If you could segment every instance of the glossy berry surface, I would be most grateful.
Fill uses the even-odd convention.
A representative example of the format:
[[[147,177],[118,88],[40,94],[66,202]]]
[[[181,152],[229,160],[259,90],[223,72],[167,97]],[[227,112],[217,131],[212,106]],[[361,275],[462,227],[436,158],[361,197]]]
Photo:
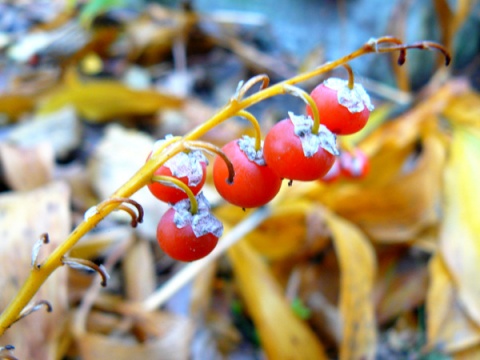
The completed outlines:
[[[180,228],[175,224],[174,218],[176,210],[172,207],[162,217],[157,227],[157,239],[159,244],[163,251],[171,257],[176,260],[187,262],[194,261],[202,258],[209,254],[215,247],[218,241],[218,237],[212,233],[207,233],[201,236],[197,237],[194,232],[190,223]]]
[[[197,176],[192,183],[192,176],[187,175],[183,176],[174,175],[175,171],[174,162],[177,161],[177,155],[165,164],[161,166],[155,171],[154,176],[167,176],[176,178],[185,184],[190,188],[194,195],[198,194],[204,185],[206,178],[206,161],[194,160],[189,163],[185,161],[184,167],[192,166],[197,168],[195,169],[190,169],[197,172]],[[186,199],[188,196],[184,191],[176,187],[153,181],[148,186],[148,188],[153,195],[160,200],[165,202],[174,204],[181,200]],[[189,156],[187,155],[182,153],[182,156]],[[188,172],[188,168],[187,170],[182,173]],[[174,169],[172,173],[172,168]]]
[[[221,149],[231,161],[235,170],[235,175],[232,183],[228,183],[228,169],[224,161],[219,157],[216,158],[213,166],[213,176],[216,189],[223,198],[234,205],[244,208],[249,208],[262,206],[272,200],[278,192],[281,186],[282,179],[277,175],[265,164],[261,165],[254,161],[249,159],[247,155],[241,148],[241,144],[245,144],[245,136],[244,139],[231,141]],[[255,151],[253,147],[253,140],[251,138],[251,151]],[[260,155],[260,162],[263,162],[263,155]]]
[[[361,149],[356,149],[352,152],[343,152],[340,156],[340,166],[342,174],[346,177],[351,178],[362,178],[366,177],[370,169],[370,165],[369,160],[367,156]]]
[[[291,180],[308,181],[319,179],[327,173],[335,161],[335,156],[330,152],[321,147],[311,156],[306,156],[299,136],[295,135],[295,129],[291,119],[284,119],[273,126],[268,133],[265,139],[264,146],[264,154],[266,163],[279,177]]]
[[[347,80],[331,78],[316,87],[310,94],[317,106],[320,118],[320,123],[326,126],[329,130],[338,135],[346,135],[355,133],[361,130],[367,123],[370,113],[373,108],[368,95],[360,84],[355,84],[353,89],[349,89]],[[309,116],[313,116],[310,106],[307,106],[306,111]]]

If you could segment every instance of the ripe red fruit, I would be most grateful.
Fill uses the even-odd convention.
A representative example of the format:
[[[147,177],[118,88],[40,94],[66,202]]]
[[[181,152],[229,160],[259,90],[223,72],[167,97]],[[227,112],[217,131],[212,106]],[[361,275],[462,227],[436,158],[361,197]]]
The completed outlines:
[[[351,152],[342,152],[339,159],[341,171],[343,175],[349,178],[364,178],[368,173],[370,168],[370,164],[367,155],[363,151],[359,149],[355,149],[353,153]]]
[[[316,87],[310,94],[317,106],[320,117],[320,122],[335,134],[342,135],[352,134],[362,129],[366,124],[368,120],[370,111],[374,110],[368,95],[361,84],[355,84],[353,89],[348,88],[348,81],[336,78],[329,78],[321,84]],[[307,104],[306,111],[309,116],[313,116],[311,108]]]
[[[206,201],[202,194],[196,197],[199,204],[198,212],[193,216],[190,212],[188,200],[182,200],[164,214],[157,227],[157,239],[159,244],[163,251],[171,257],[176,260],[188,262],[200,259],[206,256],[214,249],[223,230],[223,226],[209,211],[208,205],[204,205]]]
[[[194,195],[198,194],[204,185],[206,178],[206,172],[207,160],[201,151],[192,151],[188,153],[179,153],[155,171],[154,176],[167,176],[174,177],[186,184],[192,191]],[[184,191],[174,186],[167,185],[163,183],[153,181],[153,182],[147,185],[151,193],[160,200],[165,202],[174,204],[188,197]]]
[[[237,206],[244,208],[260,207],[272,200],[278,192],[281,186],[282,179],[278,176],[265,164],[262,151],[256,151],[254,146],[255,140],[245,135],[242,139],[233,140],[224,146],[222,150],[232,163],[235,171],[235,175],[232,183],[228,183],[228,169],[223,159],[216,157],[213,168],[213,177],[215,186],[220,195],[229,202]]]
[[[319,134],[312,134],[311,130],[313,122],[311,118],[302,115],[299,116],[289,113],[290,117],[279,122],[272,127],[266,136],[264,144],[264,154],[266,163],[279,177],[292,180],[309,181],[318,179],[325,175],[331,167],[335,160],[335,156],[338,152],[335,146],[335,136],[325,127],[321,125]]]
[[[342,174],[338,158],[336,158],[334,162],[334,163],[330,169],[320,180],[321,181],[325,183],[332,183],[336,181],[340,178]]]

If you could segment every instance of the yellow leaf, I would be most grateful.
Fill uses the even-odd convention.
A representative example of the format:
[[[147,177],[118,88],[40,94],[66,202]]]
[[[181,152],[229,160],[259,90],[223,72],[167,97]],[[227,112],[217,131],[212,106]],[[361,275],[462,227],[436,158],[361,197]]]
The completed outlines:
[[[460,96],[456,97],[449,102],[443,114],[446,117],[452,122],[457,125],[465,125],[475,127],[478,129],[480,128],[480,94],[473,92],[468,92]]]
[[[466,350],[477,344],[480,344],[480,327],[474,323],[465,311],[460,301],[451,276],[440,254],[436,254],[430,261],[429,268],[431,282],[428,291],[426,304],[427,316],[427,335],[428,341],[427,346],[428,350],[441,350],[449,353]]]
[[[340,351],[340,359],[373,359],[376,351],[377,334],[372,293],[376,267],[373,248],[371,244],[359,229],[352,224],[326,211],[326,221],[332,233],[339,264],[341,276],[340,281],[340,302],[339,306],[343,321],[343,336]]]
[[[324,189],[318,196],[319,200],[327,207],[356,224],[374,240],[391,243],[409,241],[425,228],[434,224],[438,221],[438,213],[436,209],[441,193],[441,178],[445,155],[445,147],[441,140],[434,133],[424,138],[422,144],[423,149],[421,155],[414,162],[410,160],[410,169],[406,171],[402,169],[408,161],[407,156],[414,158],[413,144],[397,148],[387,146],[372,157],[370,174],[364,181],[344,182]]]
[[[272,260],[277,260],[296,254],[306,240],[306,215],[312,208],[313,203],[304,201],[296,201],[292,198],[291,201],[285,204],[272,207],[272,215],[249,234],[245,238],[256,251]]]
[[[174,96],[165,94],[152,90],[134,90],[126,86],[119,82],[103,80],[84,83],[77,83],[72,86],[60,89],[49,98],[40,110],[41,113],[47,113],[56,111],[69,104],[73,105],[82,117],[90,121],[99,122],[107,121],[115,118],[129,116],[150,115],[162,108],[178,108],[182,105],[183,100]]]
[[[296,316],[283,296],[282,291],[265,264],[254,250],[245,242],[240,242],[230,248],[228,254],[232,262],[240,290],[249,310],[259,334],[262,345],[269,359],[279,360],[283,359],[316,360],[327,359],[321,344],[307,324]]]
[[[480,269],[480,222],[478,216],[480,212],[480,168],[478,164],[480,157],[480,134],[473,132],[470,128],[460,127],[454,127],[450,156],[445,172],[445,190],[444,219],[441,227],[440,240],[441,251],[454,282],[461,302],[466,312],[480,326],[480,283],[479,279]]]

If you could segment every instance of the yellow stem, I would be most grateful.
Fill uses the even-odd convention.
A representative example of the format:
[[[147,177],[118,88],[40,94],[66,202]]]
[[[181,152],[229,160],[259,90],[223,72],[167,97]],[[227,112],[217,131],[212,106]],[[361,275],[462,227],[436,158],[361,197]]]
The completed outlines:
[[[247,91],[251,89],[254,85],[261,81],[262,83],[260,87],[260,91],[266,88],[269,84],[270,80],[268,76],[264,74],[262,74],[254,77],[250,79],[245,83],[241,86],[238,92],[234,98],[234,100],[239,101],[243,98]]]
[[[352,69],[350,65],[346,63],[347,64],[343,64],[343,67],[347,70],[348,74],[348,88],[351,90],[355,89],[354,88],[354,74]]]
[[[249,121],[253,126],[255,131],[255,150],[257,151],[261,150],[261,140],[262,136],[261,133],[261,129],[258,121],[253,114],[244,110],[242,110],[237,113],[237,116],[239,116],[243,117]]]
[[[185,141],[184,145],[188,148],[207,151],[217,155],[221,157],[224,161],[226,165],[229,174],[228,178],[228,182],[231,183],[233,182],[235,174],[235,170],[231,161],[221,149],[213,144],[202,141],[195,141]]]
[[[284,87],[287,93],[300,97],[307,105],[309,105],[312,111],[313,117],[312,134],[318,134],[320,127],[320,118],[318,108],[315,102],[311,96],[305,91],[298,87],[287,84]]]
[[[152,177],[152,181],[164,183],[168,184],[172,184],[184,191],[188,197],[191,205],[190,211],[192,215],[196,214],[198,210],[198,204],[196,199],[195,196],[190,188],[184,183],[175,177],[159,175],[155,175]]]

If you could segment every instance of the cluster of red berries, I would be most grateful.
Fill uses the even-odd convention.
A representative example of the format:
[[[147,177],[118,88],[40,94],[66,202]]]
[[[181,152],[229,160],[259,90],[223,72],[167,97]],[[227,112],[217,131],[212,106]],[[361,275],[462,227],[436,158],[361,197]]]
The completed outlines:
[[[363,175],[368,162],[362,153],[343,153],[337,162],[336,157],[340,154],[336,146],[336,135],[345,135],[355,133],[364,127],[373,108],[369,98],[361,85],[348,86],[348,81],[332,78],[317,86],[310,95],[318,108],[321,124],[315,131],[312,109],[308,105],[306,111],[307,115],[296,115],[289,112],[289,117],[279,122],[271,128],[260,147],[254,138],[246,136],[230,142],[221,149],[233,166],[235,174],[232,182],[226,161],[218,155],[213,164],[213,178],[216,189],[225,200],[242,208],[260,207],[271,201],[279,191],[283,179],[303,181],[311,181],[321,179],[333,168],[337,167],[341,173],[356,177]],[[192,214],[189,200],[186,193],[171,184],[152,182],[149,186],[150,191],[158,198],[174,205],[164,214],[157,227],[157,238],[162,249],[173,258],[182,261],[191,261],[202,258],[213,250],[222,231],[222,224],[210,214],[208,202],[200,191],[205,181],[207,161],[200,151],[190,151],[186,153],[180,153],[168,161],[155,172],[155,176],[163,175],[178,179],[186,185],[196,197],[198,204],[198,210]]]
[[[338,180],[342,177],[349,179],[361,179],[367,176],[371,167],[367,156],[360,148],[356,148],[352,151],[340,151],[340,155],[336,159],[334,163],[330,169],[320,180],[325,183],[332,183]]]

